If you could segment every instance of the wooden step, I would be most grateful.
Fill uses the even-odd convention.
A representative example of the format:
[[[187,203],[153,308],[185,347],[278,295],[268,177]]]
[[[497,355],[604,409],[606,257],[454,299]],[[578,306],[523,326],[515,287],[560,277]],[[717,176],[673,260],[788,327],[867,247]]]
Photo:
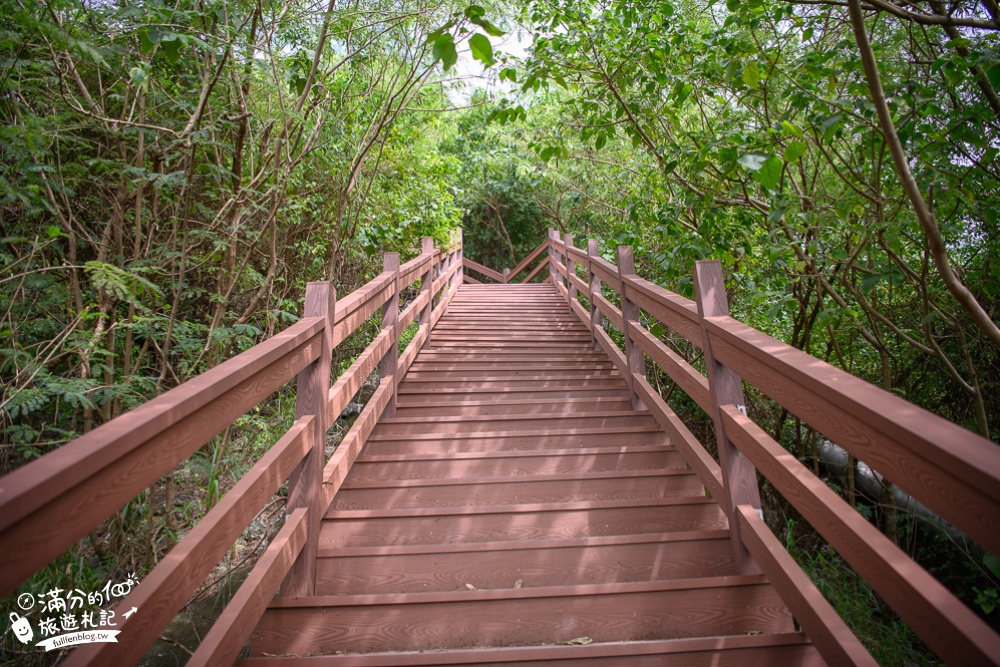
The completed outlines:
[[[681,667],[773,667],[778,664],[799,667],[821,667],[826,664],[804,634],[799,632],[626,642],[552,645],[439,651],[407,651],[403,652],[302,657],[260,657],[243,659],[236,664],[241,667],[446,667],[481,665],[505,665],[521,667],[661,667],[666,664]]]
[[[631,408],[631,403],[626,393],[626,396],[586,398],[534,399],[479,401],[441,401],[439,396],[439,404],[412,404],[408,402],[398,402],[396,417],[401,418],[432,416],[467,415],[549,414],[568,412],[577,413],[589,411],[624,411]]]
[[[469,416],[451,416],[396,418],[382,419],[372,432],[384,435],[408,435],[434,433],[462,433],[529,430],[561,428],[577,429],[590,428],[639,427],[658,427],[651,414],[628,411],[594,411],[596,412],[573,413],[567,412],[550,415],[513,414],[498,416],[489,415]]]
[[[499,431],[468,433],[436,433],[420,432],[404,434],[380,434],[378,425],[369,438],[365,454],[437,453],[512,451],[558,448],[582,448],[603,447],[615,450],[622,447],[637,445],[669,445],[669,440],[663,432],[655,427],[647,425],[632,427],[602,428],[547,428],[548,424],[542,424],[540,428],[521,431]]]
[[[695,474],[678,470],[666,475],[661,471],[641,471],[540,475],[515,479],[500,477],[452,478],[390,482],[356,484],[342,488],[331,505],[332,510],[475,507],[507,506],[522,503],[537,504],[588,501],[624,501],[694,495],[704,495],[704,488]]]
[[[484,542],[642,534],[682,531],[720,529],[728,525],[725,515],[710,497],[687,497],[650,500],[580,502],[506,506],[441,508],[430,511],[423,509],[328,511],[321,527],[319,541],[322,549],[344,548],[350,546],[399,546],[423,544]]]
[[[688,470],[684,460],[674,448],[655,446],[628,446],[609,452],[607,448],[553,449],[508,452],[492,450],[456,453],[445,456],[423,452],[416,448],[411,452],[394,455],[373,455],[367,452],[355,463],[345,481],[346,485],[394,480],[433,479],[451,475],[455,477],[524,476],[590,472],[641,470],[667,471],[672,470]]]
[[[322,551],[317,564],[317,595],[398,594],[465,590],[470,585],[479,590],[608,583],[641,582],[737,574],[728,531],[709,531],[516,542],[477,543],[465,545],[448,544],[398,548],[362,548]]]
[[[446,400],[453,401],[460,406],[478,402],[516,401],[536,402],[542,400],[589,399],[608,397],[620,399],[628,398],[627,387],[584,387],[572,389],[550,389],[528,390],[515,388],[509,391],[499,391],[481,387],[467,390],[441,388],[436,391],[410,389],[405,382],[400,385],[397,395],[397,407],[404,405],[411,407],[428,404],[434,405]]]
[[[323,596],[274,600],[251,637],[250,656],[318,653],[432,650],[561,643],[582,637],[603,642],[787,632],[794,630],[791,616],[772,587],[759,575],[609,584],[393,595]]]

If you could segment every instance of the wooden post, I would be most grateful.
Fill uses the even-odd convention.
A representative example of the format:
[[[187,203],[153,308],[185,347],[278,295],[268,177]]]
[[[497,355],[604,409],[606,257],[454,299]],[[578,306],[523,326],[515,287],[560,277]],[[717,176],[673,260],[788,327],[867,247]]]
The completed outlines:
[[[426,294],[427,302],[419,316],[419,324],[430,326],[433,309],[433,298],[432,287],[435,276],[434,270],[436,262],[432,260],[429,261],[425,271],[421,276],[421,298]],[[435,251],[433,237],[424,237],[422,241],[421,254],[425,256],[432,256]],[[424,340],[424,346],[429,338],[429,334]]]
[[[593,262],[594,258],[599,256],[599,248],[597,239],[589,239],[587,244],[588,264],[588,282],[589,286],[588,297],[591,318],[592,340],[593,347],[598,351],[602,349],[596,334],[597,328],[603,326],[603,318],[593,296],[601,292],[601,279],[593,270]]]
[[[738,567],[743,574],[760,573],[760,571],[742,542],[736,506],[749,505],[762,516],[755,466],[729,441],[722,419],[720,405],[735,405],[742,413],[746,410],[741,378],[732,370],[716,361],[713,355],[710,337],[704,323],[704,318],[729,315],[729,310],[721,265],[717,260],[696,261],[694,272],[694,282],[698,312],[702,327],[704,353],[722,476],[724,499],[723,509],[729,517],[732,544]]]
[[[327,508],[321,506],[326,433],[330,425],[327,421],[327,403],[330,384],[336,295],[331,282],[309,282],[306,289],[303,317],[326,317],[321,355],[297,375],[296,420],[311,415],[314,420],[313,447],[289,477],[289,493],[286,505],[286,517],[299,507],[307,508],[308,522],[306,543],[279,589],[281,597],[301,597],[314,595],[315,589],[315,574],[318,539],[322,516]]]
[[[462,228],[457,228],[457,240],[458,246],[454,261],[459,261],[459,266],[455,274],[455,277],[453,283],[456,289],[462,285],[464,281],[464,234]]]
[[[398,327],[399,305],[399,272],[400,262],[398,253],[384,253],[384,272],[388,271],[394,273],[393,290],[391,296],[382,307],[382,329],[391,329],[391,345],[379,363],[380,378],[396,382],[399,333]],[[383,413],[384,417],[394,417],[396,412],[396,397],[395,387]]]
[[[575,275],[576,271],[575,262],[570,258],[569,249],[573,247],[573,239],[571,234],[567,233],[563,236],[566,249],[565,260],[565,264],[567,271],[567,286],[568,308],[571,313],[573,312],[572,305],[572,301],[576,299],[578,293],[576,286],[569,277]]]
[[[510,269],[506,267],[503,271],[503,275],[502,282],[503,284],[507,284],[509,283],[509,279]]]
[[[625,276],[635,274],[633,250],[631,246],[618,246],[617,257],[622,316],[624,329],[625,349],[628,368],[628,381],[633,409],[642,410],[646,407],[638,397],[635,388],[635,374],[640,375],[644,380],[646,377],[645,358],[641,349],[635,342],[632,332],[633,327],[640,326],[639,306],[629,299],[626,294]]]
[[[550,274],[550,278],[554,286],[557,283],[557,278],[558,274],[555,265],[555,255],[554,236],[556,232],[550,227],[547,232],[548,236],[548,258]]]

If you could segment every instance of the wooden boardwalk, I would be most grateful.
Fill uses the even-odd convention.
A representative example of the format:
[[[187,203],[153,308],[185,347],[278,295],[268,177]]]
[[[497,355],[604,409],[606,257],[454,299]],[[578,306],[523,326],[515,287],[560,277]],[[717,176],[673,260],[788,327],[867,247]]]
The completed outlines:
[[[627,384],[606,353],[594,351],[591,334],[550,283],[538,285],[463,285],[398,387],[397,416],[380,420],[324,518],[321,531],[315,597],[275,599],[252,635],[248,665],[408,665],[560,662],[574,664],[629,665],[661,664],[666,655],[680,664],[822,664],[813,646],[794,628],[790,613],[763,575],[737,575],[725,516],[648,411],[632,410]],[[328,655],[320,661],[266,656]]]
[[[300,321],[213,368],[0,478],[0,597],[32,590],[33,575],[113,518],[136,497],[296,377],[295,422],[115,608],[117,640],[77,646],[59,664],[74,667],[137,664],[254,520],[284,486],[286,520],[187,663],[191,667],[367,667],[398,665],[789,665],[876,665],[875,661],[766,525],[757,483],[763,477],[947,665],[1000,665],[1000,635],[774,439],[746,405],[743,386],[750,386],[887,478],[992,553],[1000,553],[1000,447],[730,317],[722,265],[700,260],[693,269],[694,301],[639,277],[629,247],[619,246],[615,263],[602,256],[594,238],[581,248],[553,233],[514,269],[497,271],[465,259],[460,235],[443,249],[424,238],[420,254],[401,265],[398,254],[385,253],[383,272],[348,295],[337,295],[329,282],[308,283]],[[714,444],[702,443],[671,408],[649,373],[664,374],[714,421]],[[376,370],[380,384],[330,458],[325,455],[328,429]],[[346,370],[331,378],[335,349],[376,316],[380,330]],[[19,607],[39,631],[46,609]],[[679,340],[685,349],[700,350],[698,367],[677,353]]]

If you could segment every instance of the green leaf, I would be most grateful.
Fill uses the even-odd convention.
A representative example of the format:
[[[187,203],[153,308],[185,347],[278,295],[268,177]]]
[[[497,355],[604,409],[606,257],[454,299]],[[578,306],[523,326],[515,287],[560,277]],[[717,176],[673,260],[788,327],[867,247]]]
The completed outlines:
[[[758,65],[754,62],[750,62],[744,66],[742,73],[742,79],[745,84],[752,89],[757,88],[759,84],[760,72]]]
[[[751,152],[738,157],[737,162],[753,172],[759,171],[770,156],[766,154]]]
[[[161,40],[160,44],[169,62],[173,64],[177,62],[179,58],[180,49],[182,45],[182,41],[175,36],[173,38]]]
[[[793,124],[788,121],[782,121],[781,126],[784,132],[789,135],[802,139],[804,138],[802,131],[797,126]]]
[[[489,35],[495,37],[500,37],[504,35],[504,31],[500,29],[481,15],[475,15],[469,16],[470,22],[480,27]]]
[[[869,292],[877,286],[886,276],[885,274],[871,274],[862,279],[861,283],[861,287],[864,292]]]
[[[439,36],[434,42],[432,52],[435,62],[440,61],[442,62],[443,69],[447,70],[454,66],[457,61],[457,53],[453,37],[450,33],[446,33]]]
[[[775,156],[767,159],[762,165],[760,169],[751,175],[756,180],[763,186],[769,189],[776,189],[780,181],[783,168],[783,161],[779,158]]]
[[[473,58],[483,63],[484,67],[489,67],[495,62],[493,58],[493,49],[489,40],[486,36],[477,33],[470,38],[469,43]]]
[[[994,65],[988,70],[987,75],[990,82],[994,88],[1000,88],[1000,65]]]
[[[786,147],[784,153],[785,162],[792,163],[798,160],[807,150],[807,146],[805,142],[799,141],[791,141]]]
[[[1000,579],[1000,557],[987,552],[983,557],[983,561],[986,566],[994,576]]]
[[[517,72],[515,68],[505,68],[500,71],[499,75],[499,79],[502,81],[507,80],[513,83],[517,83]]]

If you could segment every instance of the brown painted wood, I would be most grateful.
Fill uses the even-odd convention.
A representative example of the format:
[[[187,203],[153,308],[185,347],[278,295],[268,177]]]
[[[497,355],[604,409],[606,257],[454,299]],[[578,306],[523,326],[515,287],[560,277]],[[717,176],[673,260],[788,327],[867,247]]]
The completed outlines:
[[[217,434],[318,357],[322,348],[323,319],[307,318],[275,337],[108,423],[4,477],[0,513],[0,586],[5,594],[65,550]]]
[[[621,311],[598,292],[594,292],[593,298],[602,315],[613,323],[616,328],[622,330],[624,326]]]
[[[330,390],[327,404],[328,418],[328,423],[332,424],[340,415],[350,401],[356,394],[365,380],[369,377],[392,343],[392,332],[384,329],[365,349],[337,381]]]
[[[324,651],[435,650],[466,647],[561,642],[587,635],[597,642],[661,638],[682,638],[694,635],[733,635],[751,632],[786,632],[792,630],[790,617],[771,587],[758,577],[716,577],[691,580],[577,586],[568,591],[561,587],[492,591],[464,591],[456,593],[429,593],[416,596],[349,596],[301,599],[272,605],[251,638],[251,655]]]
[[[389,297],[382,308],[382,328],[392,332],[390,338],[392,342],[379,364],[380,377],[384,380],[389,380],[394,386],[398,378],[398,343],[400,331],[399,320],[399,293],[400,289],[399,272],[399,253],[385,253],[383,257],[384,271],[390,273],[396,277]],[[389,417],[395,414],[395,397],[393,394],[384,410]]]
[[[485,665],[516,665],[520,667],[550,667],[557,665],[592,667],[663,667],[773,667],[777,665],[793,665],[797,667],[825,667],[825,663],[803,633],[772,633],[752,635],[628,642],[594,643],[587,645],[552,645],[521,647],[475,648],[460,650],[358,654],[302,658],[284,657],[262,657],[245,659],[238,662],[239,667],[401,667],[408,666],[431,667]]]
[[[528,267],[534,263],[547,248],[547,244],[543,242],[543,243],[536,247],[528,256],[512,269],[509,275],[511,279],[514,278]],[[544,265],[544,262],[540,263]]]
[[[330,557],[321,558],[317,566],[322,587],[316,591],[318,595],[350,595],[442,592],[464,590],[471,583],[477,590],[504,589],[529,588],[583,584],[647,582],[710,576],[726,576],[737,574],[726,532],[687,533],[506,543],[490,543],[488,550],[479,545],[435,545],[419,550],[388,550],[361,552],[330,551]]]
[[[735,517],[736,505],[748,505],[756,509],[761,508],[756,472],[752,463],[729,440],[719,406],[734,405],[746,411],[741,378],[731,369],[721,364],[714,358],[712,345],[707,335],[703,333],[703,348],[715,431],[720,468],[722,472],[724,509],[729,517],[734,549],[741,572],[749,574],[759,572],[740,535],[739,523]],[[720,261],[703,261],[696,262],[693,274],[699,318],[729,315],[729,310]]]
[[[701,348],[703,335],[697,309],[695,302],[680,296],[637,276],[630,276],[624,281],[627,296],[663,324],[678,333],[688,341]]]
[[[724,406],[723,414],[734,442],[749,456],[769,481],[941,658],[950,664],[994,664],[1000,655],[1000,637],[931,575],[912,560],[773,439],[751,420],[731,406]]]
[[[892,481],[994,553],[1000,553],[1000,460],[996,444],[770,337],[726,317],[710,318],[705,322],[720,362],[735,369],[756,387]]]
[[[304,315],[323,317],[327,322],[320,356],[299,374],[297,381],[296,406],[296,421],[311,415],[314,431],[311,450],[299,466],[289,475],[287,509],[307,508],[309,523],[305,545],[289,570],[282,588],[284,594],[295,596],[312,595],[315,589],[315,565],[319,520],[324,508],[322,490],[326,434],[331,424],[326,404],[329,398],[332,355],[333,324],[335,319],[335,291],[329,282],[309,282],[307,286],[304,307]]]
[[[465,275],[463,279],[465,284],[472,284],[477,285],[482,284],[481,282],[475,279],[468,275]]]
[[[619,293],[621,297],[621,309],[622,331],[624,335],[625,353],[628,368],[627,375],[633,407],[638,410],[646,409],[635,389],[635,376],[646,378],[645,360],[642,349],[638,346],[635,340],[635,330],[641,328],[639,309],[637,305],[626,297],[624,277],[635,274],[634,258],[631,246],[618,246],[618,271],[620,282]]]
[[[789,606],[800,626],[805,630],[824,658],[833,665],[878,667],[876,662],[778,540],[757,513],[757,509],[747,505],[739,505],[736,513],[741,526],[741,536],[757,562]]]
[[[159,636],[162,630],[186,603],[223,556],[300,462],[313,449],[315,433],[314,417],[308,415],[290,429],[169,553],[167,557],[146,576],[132,593],[117,605],[118,628],[130,639],[126,642],[90,644],[73,651],[64,664],[77,665],[135,664]],[[143,613],[124,619],[120,611],[140,607]]]
[[[599,255],[599,245],[597,239],[589,239],[587,247],[587,257],[586,266],[588,270],[589,282],[587,295],[590,313],[590,324],[589,328],[592,334],[592,344],[595,350],[601,350],[601,344],[597,337],[597,330],[603,327],[603,319],[599,308],[595,302],[594,296],[601,294],[601,279],[593,270],[593,259]]]
[[[464,262],[465,267],[473,270],[498,282],[503,282],[503,275],[500,273],[471,260],[466,258]]]
[[[253,628],[261,619],[279,584],[304,546],[307,538],[308,520],[306,508],[298,508],[290,513],[284,525],[267,548],[222,614],[216,621],[186,665],[190,667],[209,667],[232,664],[239,655],[248,639]]]
[[[393,275],[384,272],[357,291],[353,292],[338,303],[336,322],[332,344],[335,348],[378,310],[379,310],[390,296],[395,283]]]
[[[707,414],[711,414],[712,405],[707,378],[689,364],[685,360],[664,344],[650,332],[640,326],[632,329],[635,342],[650,359],[684,390]]]

